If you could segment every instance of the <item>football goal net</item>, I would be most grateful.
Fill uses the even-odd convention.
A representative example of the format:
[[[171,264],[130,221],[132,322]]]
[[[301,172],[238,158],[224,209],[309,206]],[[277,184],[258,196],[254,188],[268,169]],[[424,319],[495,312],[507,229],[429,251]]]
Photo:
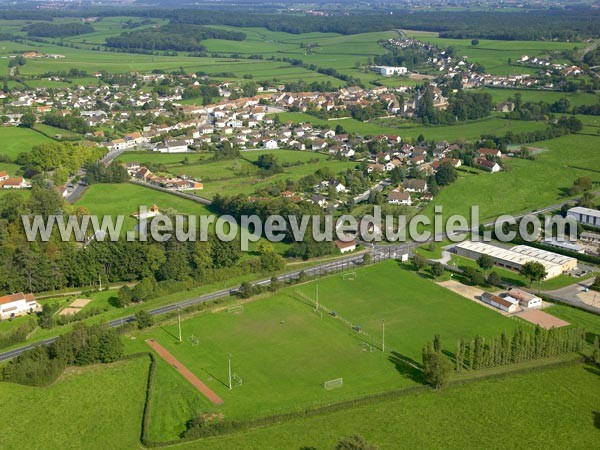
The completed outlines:
[[[236,314],[240,314],[244,312],[244,306],[242,305],[237,305],[235,306],[229,307],[227,310],[228,313]]]
[[[361,345],[362,350],[367,352],[371,352],[375,351],[375,347],[366,342],[362,342]]]
[[[231,382],[232,380],[232,387],[237,387],[242,386],[243,382],[242,378],[240,377],[235,373],[234,374],[233,372]]]
[[[326,390],[330,390],[342,387],[343,385],[343,378],[338,378],[336,379],[335,379],[324,382],[324,387]]]
[[[342,274],[342,278],[343,280],[352,281],[356,279],[356,273],[354,272],[346,272]]]
[[[188,337],[188,341],[190,342],[192,346],[195,346],[199,344],[199,342],[198,338],[193,335],[192,335]]]

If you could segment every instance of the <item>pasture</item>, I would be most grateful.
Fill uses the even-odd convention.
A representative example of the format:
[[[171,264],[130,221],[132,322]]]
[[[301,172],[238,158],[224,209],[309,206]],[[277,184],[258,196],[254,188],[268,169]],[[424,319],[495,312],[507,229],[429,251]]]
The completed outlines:
[[[89,187],[75,205],[85,207],[90,213],[95,215],[115,217],[121,215],[125,216],[123,223],[122,234],[132,230],[138,221],[130,215],[138,211],[140,206],[150,207],[155,204],[160,208],[161,212],[165,212],[169,210],[175,211],[181,214],[210,215],[210,211],[204,206],[191,200],[184,199],[167,193],[128,183],[118,185],[106,184],[96,184]]]
[[[421,41],[437,45],[442,49],[452,47],[457,57],[467,56],[469,62],[477,62],[483,65],[487,72],[496,75],[523,74],[532,74],[537,73],[539,69],[515,63],[521,56],[526,55],[533,57],[538,57],[565,50],[570,50],[576,47],[583,49],[585,44],[581,44],[565,42],[535,41],[512,41],[479,39],[479,45],[471,46],[471,39],[454,39],[440,38],[437,32],[416,32],[408,30],[402,30],[406,35],[417,38]],[[557,54],[556,58],[558,62],[563,62]]]
[[[507,160],[508,170],[493,174],[486,173],[478,175],[461,176],[452,184],[440,190],[439,194],[426,209],[427,214],[432,214],[435,205],[443,205],[444,218],[454,214],[460,214],[468,218],[471,205],[479,205],[481,222],[488,221],[502,214],[513,214],[555,204],[568,199],[566,191],[577,177],[588,176],[595,181],[600,181],[596,168],[600,166],[600,155],[597,151],[600,140],[600,136],[577,134],[531,144],[537,147],[549,148],[549,151],[536,155],[535,160],[513,159]]]
[[[327,155],[307,151],[279,150],[257,150],[243,151],[240,158],[229,160],[219,160],[215,161],[205,154],[187,154],[169,155],[150,152],[127,152],[119,157],[119,161],[144,163],[163,164],[168,172],[174,175],[184,174],[202,180],[205,188],[197,193],[201,196],[210,198],[217,194],[226,195],[249,194],[278,182],[284,182],[289,179],[296,181],[303,177],[313,173],[323,167],[327,167],[338,173],[355,167],[356,163],[349,161],[329,160]],[[270,176],[265,177],[260,174],[258,169],[253,163],[262,154],[273,154],[283,166],[283,172]],[[183,159],[188,156],[188,163],[183,165]]]
[[[172,322],[138,334],[135,340],[127,343],[131,351],[138,351],[146,338],[154,338],[220,396],[226,402],[220,407],[206,406],[206,411],[218,410],[230,418],[256,417],[258,411],[263,415],[327,403],[366,394],[415,385],[413,370],[402,361],[420,361],[421,346],[436,333],[441,333],[447,350],[453,352],[456,338],[479,333],[488,336],[515,329],[517,323],[425,280],[390,261],[357,270],[355,281],[344,280],[340,274],[318,280],[320,301],[347,319],[360,324],[371,337],[353,330],[339,319],[315,314],[314,307],[298,299],[296,291],[314,299],[317,282],[286,288],[279,292],[244,304],[242,312],[229,312],[226,308],[198,314],[182,322],[183,342],[178,342],[177,322]],[[227,354],[231,354],[233,371],[243,380],[242,385],[230,391],[227,386]],[[329,391],[323,389],[323,382],[340,377],[344,378],[344,387]],[[381,319],[386,320],[386,352],[380,350]],[[373,344],[373,352],[366,351],[362,344],[365,339]],[[191,345],[188,339],[192,336],[198,339],[198,345]]]
[[[415,125],[405,122],[401,122],[397,119],[381,119],[370,122],[362,122],[352,118],[348,118],[332,120],[325,120],[303,113],[288,112],[279,114],[280,121],[298,123],[309,122],[315,125],[322,126],[333,129],[339,125],[343,127],[345,131],[357,133],[363,136],[372,136],[382,134],[400,135],[404,139],[415,140],[421,134],[428,140],[447,140],[451,142],[458,140],[477,140],[483,135],[493,134],[502,135],[510,131],[517,133],[527,131],[541,130],[546,128],[546,124],[541,122],[521,121],[509,121],[495,115],[482,119],[464,122],[460,122],[455,125],[433,125],[429,126]]]
[[[5,401],[0,411],[0,419],[4,423],[12,423],[11,427],[5,427],[2,436],[2,449],[36,449],[51,448],[74,449],[86,448],[95,449],[138,449],[146,389],[146,384],[149,362],[147,357],[113,363],[109,365],[70,368],[52,385],[44,388],[24,386],[10,383],[0,383],[0,396],[11,401]],[[34,411],[43,412],[43,419],[37,420],[32,417]],[[35,432],[30,431],[35,427]]]
[[[53,140],[31,129],[11,126],[9,127],[0,127],[0,140],[2,143],[0,146],[0,156],[4,156],[13,161],[17,158],[20,153],[29,152],[33,146],[41,144],[53,142]]]

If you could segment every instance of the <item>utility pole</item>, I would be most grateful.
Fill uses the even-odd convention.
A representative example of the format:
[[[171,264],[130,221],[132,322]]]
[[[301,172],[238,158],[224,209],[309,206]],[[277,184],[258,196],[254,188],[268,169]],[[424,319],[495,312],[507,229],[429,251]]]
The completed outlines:
[[[231,366],[231,356],[232,355],[228,354],[228,376],[229,388],[231,391],[232,387],[232,383]]]
[[[386,321],[382,320],[382,351],[385,352],[385,322]]]
[[[317,312],[319,309],[319,299],[318,294],[319,296],[318,287],[318,283],[317,281],[316,288],[316,306],[315,308]]]

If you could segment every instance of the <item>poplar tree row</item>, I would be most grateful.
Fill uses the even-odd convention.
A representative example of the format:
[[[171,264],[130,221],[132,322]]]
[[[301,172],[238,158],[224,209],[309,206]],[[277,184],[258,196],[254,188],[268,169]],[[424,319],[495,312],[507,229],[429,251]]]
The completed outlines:
[[[547,330],[537,325],[533,333],[525,333],[522,328],[518,328],[510,338],[504,331],[500,336],[487,340],[481,336],[477,336],[469,341],[463,339],[457,340],[457,346],[455,364],[455,371],[459,373],[464,369],[474,370],[508,365],[580,351],[583,347],[585,340],[585,330],[578,328],[572,328],[560,329],[554,328]]]

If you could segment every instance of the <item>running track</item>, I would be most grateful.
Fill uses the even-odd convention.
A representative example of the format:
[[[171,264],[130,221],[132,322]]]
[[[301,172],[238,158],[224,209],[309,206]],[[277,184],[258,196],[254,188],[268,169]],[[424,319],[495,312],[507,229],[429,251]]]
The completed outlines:
[[[165,348],[153,339],[149,339],[144,341],[153,348],[158,354],[161,357],[175,368],[180,373],[207,398],[215,405],[219,405],[223,404],[223,400],[213,391],[200,380],[188,369],[182,364]]]

